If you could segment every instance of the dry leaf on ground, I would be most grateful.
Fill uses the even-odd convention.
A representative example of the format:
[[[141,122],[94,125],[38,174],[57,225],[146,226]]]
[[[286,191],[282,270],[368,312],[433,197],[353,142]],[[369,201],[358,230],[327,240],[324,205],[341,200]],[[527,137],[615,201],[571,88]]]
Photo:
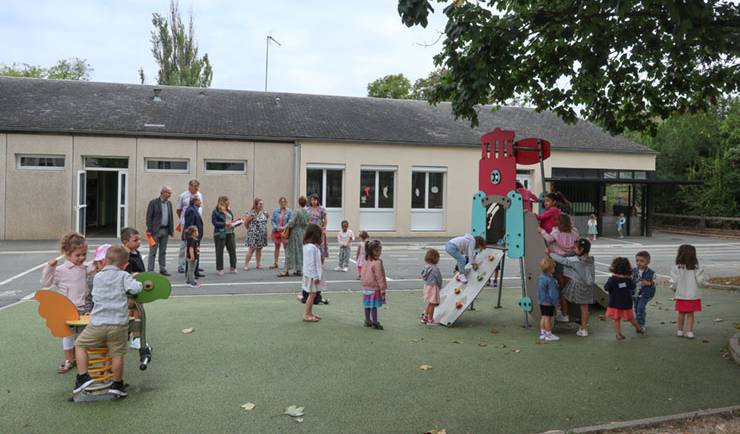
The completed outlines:
[[[296,420],[295,421],[299,423],[302,423],[304,419],[302,417],[298,417],[294,419]]]
[[[496,328],[492,328],[490,331],[491,334],[497,334],[498,332],[498,330]]]
[[[184,328],[186,329],[182,329],[182,333],[185,334],[191,334],[194,330],[194,328]]]
[[[437,430],[435,429],[436,430],[425,431],[424,434],[447,434],[446,429]]]
[[[721,322],[724,320],[721,318],[715,318],[713,321],[717,323]]]
[[[241,405],[241,408],[248,411],[253,410],[256,406],[255,404],[251,402],[244,403],[246,404]]]
[[[423,364],[419,366],[419,369],[427,371],[432,369],[432,366],[427,364]]]
[[[456,344],[460,344],[464,343],[463,341],[455,340],[451,341],[451,342]]]
[[[482,342],[477,345],[480,347],[487,347],[488,345],[489,344],[485,343]]]
[[[293,417],[300,417],[304,415],[304,407],[300,407],[293,405],[289,406],[285,410],[284,414],[286,414]]]

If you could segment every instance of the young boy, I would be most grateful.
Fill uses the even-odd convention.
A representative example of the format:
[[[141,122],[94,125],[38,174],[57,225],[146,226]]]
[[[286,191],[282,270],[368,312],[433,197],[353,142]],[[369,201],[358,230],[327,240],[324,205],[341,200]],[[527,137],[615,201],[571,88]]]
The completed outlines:
[[[643,333],[645,332],[646,312],[646,304],[654,297],[656,289],[654,280],[655,274],[653,270],[648,267],[651,259],[649,252],[645,251],[639,251],[636,255],[635,261],[637,266],[632,269],[632,274],[633,280],[637,288],[637,292],[634,296],[635,313],[637,321],[640,326]]]
[[[192,288],[197,288],[201,286],[196,280],[197,275],[197,266],[199,261],[200,241],[198,227],[192,225],[187,228],[185,233],[186,247],[186,283]]]
[[[560,301],[559,287],[556,280],[553,275],[555,268],[555,263],[549,256],[545,256],[539,265],[542,272],[538,278],[537,293],[540,311],[541,311],[540,330],[539,340],[544,341],[557,341],[561,339],[552,333],[553,323],[553,319],[556,307]]]
[[[113,246],[108,249],[105,260],[107,264],[95,277],[92,293],[94,305],[91,315],[90,323],[83,331],[75,342],[76,357],[78,365],[78,374],[75,381],[73,392],[79,393],[94,382],[88,372],[88,355],[86,349],[107,345],[112,361],[113,383],[107,392],[122,397],[127,396],[123,382],[124,357],[127,350],[128,322],[127,293],[134,294],[141,292],[143,285],[124,271],[129,259],[129,252],[122,246]]]
[[[340,271],[347,272],[351,250],[351,244],[354,239],[354,233],[348,228],[349,224],[347,220],[343,220],[341,223],[341,231],[337,235],[337,239],[340,246],[339,251],[339,263],[335,270],[336,271]]]
[[[129,251],[129,257],[127,271],[132,274],[144,272],[146,271],[141,254],[138,250],[141,244],[141,237],[139,231],[134,228],[127,227],[122,230],[120,235],[123,246]]]

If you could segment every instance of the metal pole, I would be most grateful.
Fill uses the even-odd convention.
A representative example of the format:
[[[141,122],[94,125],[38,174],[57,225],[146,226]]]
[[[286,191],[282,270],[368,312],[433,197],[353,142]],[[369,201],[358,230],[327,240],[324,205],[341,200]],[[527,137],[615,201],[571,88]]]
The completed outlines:
[[[538,146],[538,153],[541,175],[542,185],[542,189],[543,195],[546,194],[545,177],[544,163],[543,156],[542,144],[540,139],[537,140]]]
[[[494,308],[501,308],[501,301],[503,281],[504,271],[504,265],[506,254],[505,250],[504,253],[501,259],[500,264],[498,284],[498,295],[497,304]]]
[[[265,71],[265,84],[264,89],[265,93],[267,91],[268,75],[268,71],[269,51],[269,47],[270,35],[266,36],[266,50]]]
[[[523,257],[519,259],[520,265],[521,284],[522,288],[522,298],[527,296],[526,287],[524,263],[524,259]],[[524,327],[527,328],[529,327],[528,318],[528,312],[523,310],[524,316]]]

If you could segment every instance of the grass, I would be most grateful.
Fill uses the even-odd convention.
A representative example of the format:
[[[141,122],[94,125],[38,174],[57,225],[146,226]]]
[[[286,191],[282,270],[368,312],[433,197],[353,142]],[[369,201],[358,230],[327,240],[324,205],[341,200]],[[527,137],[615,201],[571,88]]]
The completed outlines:
[[[478,311],[466,312],[454,328],[419,326],[416,321],[422,308],[420,292],[389,292],[389,305],[379,313],[386,330],[377,331],[361,327],[360,294],[331,294],[332,304],[318,309],[324,320],[317,324],[301,323],[301,307],[292,295],[184,297],[148,304],[149,335],[155,357],[148,371],[139,371],[133,350],[127,358],[126,380],[131,386],[126,400],[78,404],[68,403],[74,374],[60,375],[53,371],[61,356],[59,339],[53,339],[36,313],[36,302],[28,302],[0,312],[4,349],[0,355],[0,433],[84,432],[129,433],[133,432],[376,433],[415,433],[444,428],[450,433],[483,432],[530,433],[740,404],[740,367],[720,355],[734,331],[740,299],[736,291],[706,290],[704,311],[698,315],[697,340],[675,338],[674,316],[664,288],[648,310],[648,337],[638,337],[626,328],[627,341],[616,342],[609,323],[593,316],[590,338],[576,338],[574,325],[560,326],[561,343],[537,344],[536,331],[521,328],[522,314],[515,309],[516,290],[506,290],[503,309],[494,310],[495,292],[484,291],[476,304]],[[280,413],[289,405],[306,406],[302,424]],[[256,409],[244,412],[239,405],[254,401]],[[181,334],[182,328],[195,328],[193,334]],[[428,372],[418,369],[423,363],[433,366]]]

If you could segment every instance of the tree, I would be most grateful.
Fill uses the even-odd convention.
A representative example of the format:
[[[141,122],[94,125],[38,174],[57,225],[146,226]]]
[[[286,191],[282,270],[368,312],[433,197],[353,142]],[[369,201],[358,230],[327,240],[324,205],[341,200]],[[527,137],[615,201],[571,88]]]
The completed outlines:
[[[155,60],[159,66],[158,77],[158,84],[167,85],[202,87],[209,87],[212,81],[213,71],[207,53],[198,58],[198,46],[194,39],[194,28],[192,12],[186,28],[180,15],[178,3],[176,0],[171,0],[170,7],[169,20],[158,13],[153,13],[152,22],[155,29],[151,32],[152,52]],[[144,82],[144,74],[143,69],[139,68],[139,77],[142,83]]]
[[[442,51],[434,57],[435,65],[446,70],[450,77],[435,85],[429,102],[451,101],[454,116],[468,119],[477,126],[476,105],[491,101],[500,104],[522,95],[538,110],[552,110],[568,122],[575,122],[577,116],[584,117],[617,134],[627,129],[654,133],[659,122],[674,113],[693,113],[705,111],[716,103],[722,95],[740,92],[740,6],[735,2],[715,0],[685,2],[676,0],[650,1],[627,0],[609,1],[490,0],[477,2],[454,0],[443,9],[448,19]],[[434,11],[430,0],[398,0],[398,11],[405,26],[427,25],[429,13]]]
[[[411,82],[401,73],[397,74],[391,74],[375,80],[367,86],[368,96],[370,97],[400,99],[410,99]]]
[[[86,59],[80,59],[76,58],[62,59],[58,60],[56,64],[48,68],[45,68],[37,65],[21,64],[3,65],[0,69],[0,75],[7,76],[52,79],[77,80],[89,81],[93,68],[87,63]]]
[[[437,69],[431,72],[426,78],[420,78],[415,81],[411,89],[411,98],[421,100],[429,100],[433,99],[435,90],[441,83],[445,75],[445,71],[441,69]]]

